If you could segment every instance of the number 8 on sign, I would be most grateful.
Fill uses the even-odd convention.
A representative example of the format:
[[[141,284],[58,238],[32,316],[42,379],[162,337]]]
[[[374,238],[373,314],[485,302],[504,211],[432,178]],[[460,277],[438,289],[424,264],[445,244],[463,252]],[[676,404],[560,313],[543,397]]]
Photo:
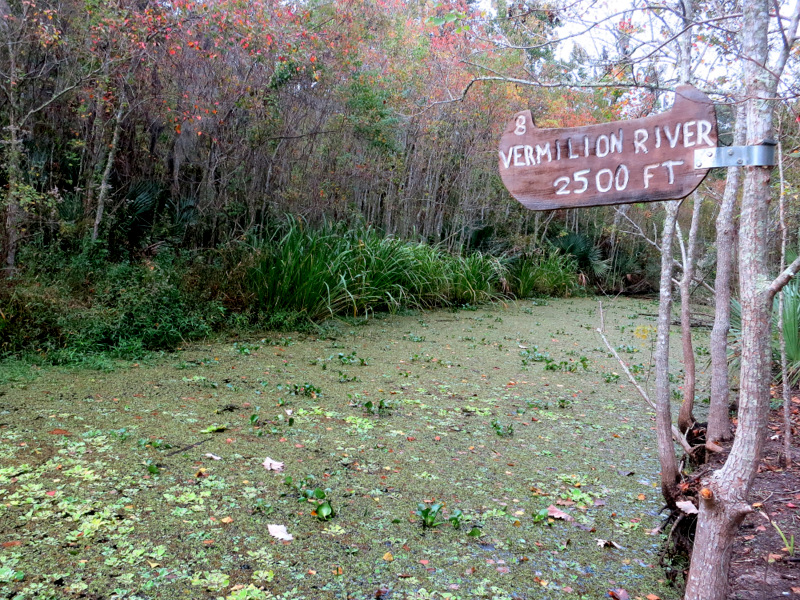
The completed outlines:
[[[522,135],[526,133],[526,119],[525,115],[518,115],[516,122],[516,128],[513,132],[517,135]]]

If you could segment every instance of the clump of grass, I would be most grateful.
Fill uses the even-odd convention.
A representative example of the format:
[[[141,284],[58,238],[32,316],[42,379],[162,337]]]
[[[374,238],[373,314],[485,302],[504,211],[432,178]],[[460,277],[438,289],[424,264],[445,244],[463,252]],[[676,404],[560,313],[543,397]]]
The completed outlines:
[[[500,297],[504,270],[496,259],[477,253],[463,257],[451,255],[437,248],[386,237],[371,228],[347,229],[340,225],[326,224],[317,229],[308,229],[292,219],[281,233],[261,244],[256,258],[247,275],[247,284],[254,297],[255,308],[265,314],[284,312],[301,313],[316,321],[335,315],[366,315],[381,310],[396,311],[402,308],[424,308],[457,304],[486,302]]]
[[[508,284],[512,293],[518,298],[528,298],[534,296],[568,296],[577,292],[579,288],[578,267],[577,263],[573,257],[554,250],[544,253],[523,254],[512,259],[508,262]]]

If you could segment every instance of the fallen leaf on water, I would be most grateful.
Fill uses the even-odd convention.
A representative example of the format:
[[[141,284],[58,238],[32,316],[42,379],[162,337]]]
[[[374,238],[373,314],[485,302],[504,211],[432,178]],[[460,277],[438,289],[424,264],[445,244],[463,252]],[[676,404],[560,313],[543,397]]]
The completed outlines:
[[[160,563],[149,561],[147,561],[149,565],[151,568],[155,568],[160,566]]]
[[[269,457],[266,457],[262,464],[266,470],[270,471],[270,470],[274,471],[279,472],[283,471],[284,467],[284,463],[275,461]]]
[[[383,556],[383,560],[388,562],[392,562],[394,560],[393,556],[391,552],[386,552]]]
[[[686,514],[696,514],[699,512],[696,506],[690,501],[680,501],[676,502],[676,506],[683,512]]]
[[[211,453],[207,453],[203,456],[210,458],[214,460],[221,460],[221,457]]]
[[[647,600],[661,600],[660,597],[654,594],[648,594],[646,597]]]
[[[286,526],[282,525],[272,524],[268,524],[268,533],[273,537],[277,539],[285,541],[289,541],[293,540],[293,536],[287,532]]]
[[[233,519],[229,516],[221,519],[220,520],[221,523],[225,523],[228,524],[233,522]]]
[[[502,574],[506,574],[510,573],[510,568],[505,566],[500,566],[502,567],[497,567],[497,571]]]
[[[613,589],[608,591],[608,595],[612,598],[616,600],[629,600],[630,597],[626,590],[620,588],[618,589]]]
[[[68,431],[63,429],[57,429],[59,428],[49,431],[48,433],[52,435],[61,435],[68,436],[72,434]]]
[[[623,549],[619,544],[611,540],[607,540],[598,538],[596,540],[598,546],[602,548],[603,547],[613,547],[619,549]]]
[[[567,521],[574,521],[574,518],[570,515],[563,511],[562,511],[555,506],[554,505],[550,505],[547,510],[548,510],[548,516],[557,519],[561,519]]]
[[[18,546],[22,544],[22,541],[16,540],[17,541],[13,541],[3,542],[2,545],[3,548],[8,548]]]

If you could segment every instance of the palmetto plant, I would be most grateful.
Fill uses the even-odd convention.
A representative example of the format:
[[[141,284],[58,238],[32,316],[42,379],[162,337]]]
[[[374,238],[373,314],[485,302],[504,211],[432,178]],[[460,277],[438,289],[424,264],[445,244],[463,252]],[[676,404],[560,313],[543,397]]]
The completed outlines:
[[[603,277],[611,269],[611,261],[608,259],[603,259],[600,248],[594,244],[590,238],[584,235],[573,232],[569,232],[552,240],[551,244],[566,255],[572,256],[577,262],[580,271],[595,278]]]
[[[783,290],[784,297],[783,318],[783,334],[785,339],[788,368],[789,382],[794,386],[800,382],[800,281],[795,279],[785,286]],[[729,368],[737,374],[740,366],[741,320],[741,305],[735,298],[731,303],[730,331],[731,341],[729,348]],[[778,333],[779,315],[779,301],[777,295],[773,305],[772,324],[773,336],[772,343],[773,365],[780,365],[780,350]]]

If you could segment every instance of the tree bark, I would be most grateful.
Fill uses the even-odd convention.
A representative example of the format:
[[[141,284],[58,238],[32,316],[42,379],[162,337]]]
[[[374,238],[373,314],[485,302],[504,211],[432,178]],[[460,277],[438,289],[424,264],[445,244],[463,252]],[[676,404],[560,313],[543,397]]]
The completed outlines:
[[[93,227],[92,236],[93,241],[97,240],[108,194],[110,187],[109,180],[118,148],[124,107],[124,98],[121,98],[119,107],[115,116],[115,124],[106,164],[102,177],[100,185],[95,218]]]
[[[691,306],[690,287],[694,278],[697,247],[697,240],[702,202],[702,197],[696,192],[692,195],[693,203],[693,208],[687,249],[683,258],[683,272],[679,285],[681,304],[681,323],[682,349],[684,369],[683,392],[683,399],[678,418],[678,427],[682,433],[686,433],[695,423],[693,412],[696,382],[696,364],[692,341],[691,320]]]
[[[741,214],[741,246],[739,255],[740,287],[742,310],[742,344],[741,379],[738,428],[731,452],[723,467],[706,480],[700,495],[700,509],[694,547],[684,600],[725,600],[727,593],[727,575],[734,536],[743,518],[752,510],[747,501],[761,455],[768,414],[771,354],[770,341],[770,314],[773,295],[769,284],[767,264],[767,232],[771,169],[763,167],[746,167],[745,172],[745,185]],[[769,0],[760,0],[750,4],[745,12],[743,34],[744,75],[747,97],[748,144],[756,145],[772,139],[772,107],[770,88],[770,72],[763,67],[767,61],[769,10]]]
[[[710,349],[712,369],[711,384],[711,395],[706,438],[710,442],[724,441],[731,438],[730,420],[728,416],[730,388],[728,366],[728,335],[730,328],[730,315],[731,287],[736,230],[734,211],[741,184],[741,168],[733,167],[728,170],[725,190],[716,223],[717,268],[715,282],[715,318],[710,340]],[[746,128],[744,104],[740,104],[737,109],[733,144],[739,146],[745,144]]]
[[[791,384],[788,369],[788,362],[784,324],[785,295],[783,289],[779,294],[779,306],[778,310],[779,318],[778,328],[779,334],[783,407],[783,427],[784,431],[782,464],[785,469],[791,468],[792,461],[791,454],[792,427],[791,420]],[[786,190],[782,146],[779,142],[778,147],[778,163],[780,182],[779,211],[779,217],[781,237],[781,270],[786,269],[788,235],[786,219]]]
[[[656,371],[656,425],[658,446],[661,469],[661,485],[663,495],[668,504],[674,505],[674,487],[678,479],[678,468],[672,438],[672,419],[670,401],[669,361],[670,335],[672,312],[672,279],[673,265],[672,248],[677,217],[681,202],[673,201],[665,204],[665,216],[661,244],[661,268],[659,310],[657,325],[657,341],[654,355]]]

